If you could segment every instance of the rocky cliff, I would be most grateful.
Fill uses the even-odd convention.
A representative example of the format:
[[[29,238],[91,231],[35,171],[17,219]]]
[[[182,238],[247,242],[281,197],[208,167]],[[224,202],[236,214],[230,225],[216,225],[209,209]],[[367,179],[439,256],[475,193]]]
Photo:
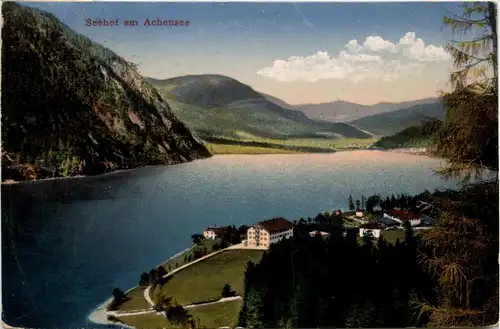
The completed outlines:
[[[209,152],[171,111],[169,106],[158,93],[138,72],[136,67],[108,49],[71,30],[51,14],[11,2],[3,2],[2,59],[2,182],[8,179],[21,180],[95,174],[120,169],[159,164],[174,164],[210,156]]]

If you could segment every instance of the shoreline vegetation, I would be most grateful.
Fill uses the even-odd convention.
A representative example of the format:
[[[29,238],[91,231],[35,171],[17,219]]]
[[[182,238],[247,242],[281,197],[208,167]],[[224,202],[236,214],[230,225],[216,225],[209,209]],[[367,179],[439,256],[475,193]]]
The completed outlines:
[[[331,154],[339,152],[356,151],[381,151],[433,157],[436,157],[429,149],[424,147],[420,148],[397,148],[393,149],[371,148],[348,148],[332,150],[321,152],[293,151],[289,149],[280,149],[266,148],[254,146],[243,146],[228,144],[212,144],[210,143],[205,145],[209,151],[211,151],[213,156],[232,155],[253,155],[282,154],[304,154],[313,153]],[[1,182],[1,186],[20,185],[27,185],[41,183],[51,181],[60,181],[86,178],[93,177],[104,177],[110,175],[130,172],[135,170],[150,167],[148,166],[126,169],[121,169],[94,175],[81,175],[62,177],[50,177],[38,179],[17,181],[10,179]],[[205,160],[203,159],[197,159],[192,161],[192,162]]]
[[[206,238],[201,234],[192,234],[193,245],[174,255],[159,264],[148,273],[143,272],[139,284],[118,295],[115,290],[111,297],[94,309],[88,316],[89,322],[118,325],[140,329],[150,329],[149,324],[160,322],[168,328],[177,328],[175,320],[171,321],[168,314],[170,308],[177,308],[179,312],[186,314],[183,321],[194,321],[198,328],[208,328],[203,323],[213,323],[214,313],[221,312],[218,306],[229,310],[223,317],[235,319],[240,314],[245,291],[243,284],[247,267],[257,266],[261,257],[271,249],[257,249],[247,247],[244,243],[248,226],[244,225],[237,228],[234,225],[220,228],[215,239]],[[366,239],[373,239],[372,233],[358,234],[359,228],[368,223],[380,223],[382,209],[389,209],[395,207],[403,207],[423,214],[428,212],[419,209],[418,202],[429,198],[430,192],[426,191],[415,196],[404,195],[383,197],[376,195],[355,200],[350,196],[348,202],[348,211],[337,210],[320,213],[314,218],[309,217],[293,221],[298,235],[315,237],[314,232],[325,233],[337,229],[356,232],[357,240],[360,245],[366,244]],[[399,228],[383,231],[380,238],[388,243],[396,246],[403,242],[408,234],[402,226]],[[417,227],[414,231],[416,236],[421,234]],[[225,284],[221,295],[218,290]],[[212,306],[212,311],[207,311],[208,306]],[[229,322],[218,327],[231,325]],[[253,256],[247,252],[257,252]],[[247,257],[253,264],[246,262]],[[233,266],[236,272],[229,270]],[[117,299],[122,300],[113,305]],[[437,191],[433,193],[446,193]],[[208,315],[203,315],[206,310]],[[233,328],[237,323],[232,323]]]
[[[87,317],[89,321],[97,324],[112,325],[117,325],[124,326],[130,328],[136,328],[128,325],[122,322],[117,323],[117,321],[112,321],[108,318],[107,311],[108,307],[110,306],[113,301],[113,296],[111,296],[102,303],[97,306],[96,308],[91,311]],[[172,256],[158,265],[159,266],[163,265],[176,258],[183,255],[193,249],[196,246],[194,245],[188,248],[187,248],[180,252]],[[139,285],[137,285],[125,291],[125,294],[129,293],[135,289],[139,288]]]

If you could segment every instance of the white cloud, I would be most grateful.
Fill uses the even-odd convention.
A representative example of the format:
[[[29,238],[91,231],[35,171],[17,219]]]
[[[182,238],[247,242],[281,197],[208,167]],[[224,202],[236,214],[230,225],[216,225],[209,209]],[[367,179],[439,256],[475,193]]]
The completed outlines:
[[[374,52],[388,51],[392,53],[396,53],[397,49],[396,45],[389,41],[383,39],[382,37],[378,36],[368,36],[363,44],[363,49]]]
[[[421,38],[417,38],[415,32],[408,32],[395,44],[378,36],[370,36],[361,44],[356,40],[349,41],[345,46],[345,50],[341,50],[335,57],[322,50],[307,56],[292,56],[285,60],[276,60],[269,66],[259,70],[256,74],[284,82],[300,81],[315,82],[320,80],[333,79],[349,80],[356,82],[367,79],[377,79],[383,81],[390,81],[397,80],[401,75],[419,74],[428,62],[448,61],[450,57],[442,46],[426,45]]]
[[[357,40],[351,40],[347,45],[346,43],[345,48],[351,53],[355,53],[359,52],[362,48],[363,47],[358,44]]]
[[[424,62],[432,62],[445,61],[450,59],[450,55],[446,52],[444,48],[441,46],[430,45],[426,46],[424,42],[421,38],[417,38],[415,32],[408,32],[398,41],[402,48],[403,55],[413,60]]]

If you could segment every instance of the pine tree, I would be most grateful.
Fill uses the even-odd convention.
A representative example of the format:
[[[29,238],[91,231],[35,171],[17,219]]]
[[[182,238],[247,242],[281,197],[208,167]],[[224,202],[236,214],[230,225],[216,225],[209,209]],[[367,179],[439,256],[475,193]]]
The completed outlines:
[[[450,27],[455,35],[460,34],[466,38],[471,30],[483,30],[482,35],[472,37],[468,40],[453,41],[447,46],[447,50],[453,58],[457,70],[450,75],[450,79],[453,89],[450,93],[442,93],[442,100],[447,112],[444,127],[440,130],[436,143],[436,150],[438,154],[450,160],[450,164],[440,172],[447,177],[461,177],[466,180],[470,179],[472,174],[479,174],[487,168],[498,172],[498,137],[497,38],[496,5],[492,2],[468,2],[463,4],[463,13],[459,15],[451,13],[444,18],[444,24]]]
[[[348,207],[350,211],[353,211],[355,208],[353,200],[352,195],[349,195],[348,202]]]
[[[437,226],[423,235],[420,245],[419,264],[438,281],[436,302],[418,300],[421,311],[429,316],[428,326],[480,326],[498,322],[498,299],[491,305],[491,300],[498,296],[498,286],[493,286],[494,278],[498,278],[498,180],[483,184],[475,184],[461,191],[459,200],[455,200],[450,196],[443,197],[439,202],[439,220]],[[441,95],[447,112],[444,124],[436,139],[436,150],[438,154],[448,159],[450,163],[440,173],[446,177],[462,177],[465,181],[487,169],[498,172],[498,133],[497,42],[496,4],[489,2],[469,2],[463,4],[463,13],[459,15],[451,13],[444,18],[444,24],[452,28],[454,35],[458,32],[467,37],[474,29],[483,31],[482,36],[473,36],[467,41],[452,41],[447,47],[458,70],[450,75],[453,91]]]
[[[263,319],[263,302],[261,294],[257,290],[253,289],[249,289],[246,304],[246,328],[261,328],[264,326]]]

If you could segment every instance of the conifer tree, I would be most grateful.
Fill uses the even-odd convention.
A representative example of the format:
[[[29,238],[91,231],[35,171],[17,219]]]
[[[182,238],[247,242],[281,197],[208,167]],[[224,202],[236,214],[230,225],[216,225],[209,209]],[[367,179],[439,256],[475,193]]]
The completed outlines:
[[[350,211],[353,211],[355,208],[353,200],[352,195],[349,195],[348,202],[348,207]]]
[[[473,174],[479,175],[487,168],[498,172],[498,117],[497,38],[496,5],[492,2],[468,2],[463,4],[463,13],[459,15],[451,13],[444,17],[443,23],[452,29],[454,35],[461,35],[460,40],[453,40],[446,48],[452,57],[457,70],[450,75],[450,79],[453,89],[450,93],[442,93],[441,97],[446,110],[446,117],[443,128],[437,133],[436,150],[438,154],[450,160],[449,165],[440,171],[446,177],[460,177],[466,180],[470,179]]]

